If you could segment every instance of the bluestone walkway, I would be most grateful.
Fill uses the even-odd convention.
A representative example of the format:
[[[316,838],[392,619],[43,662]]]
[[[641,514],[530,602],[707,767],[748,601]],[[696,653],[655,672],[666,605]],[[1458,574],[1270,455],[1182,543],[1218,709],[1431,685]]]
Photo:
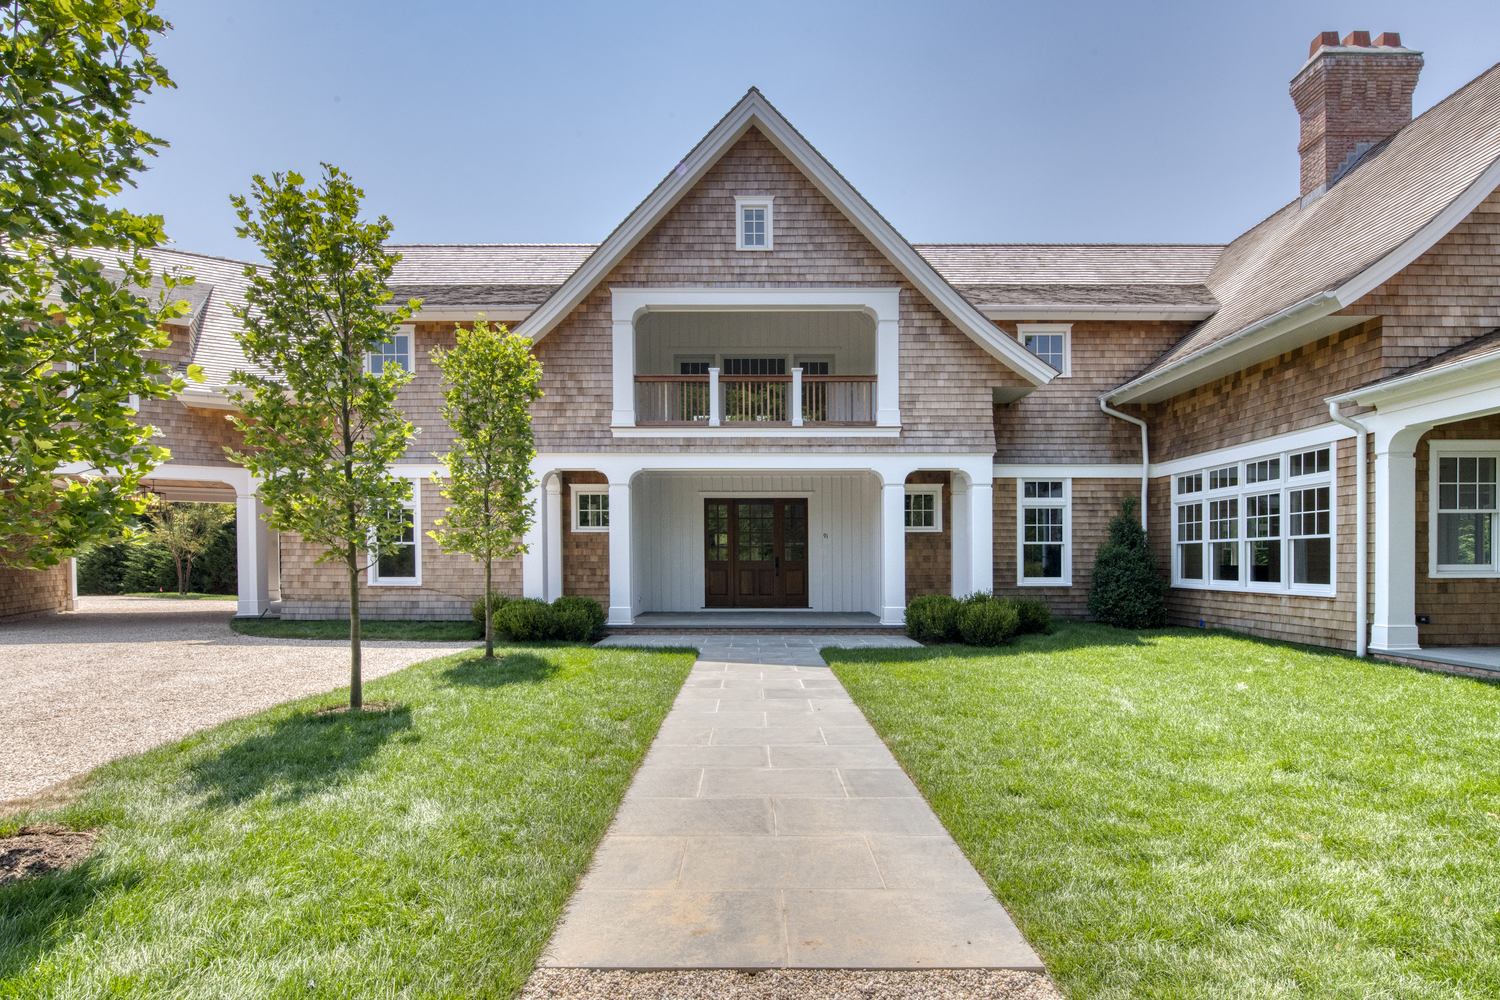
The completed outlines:
[[[920,643],[904,636],[850,634],[802,635],[784,635],[665,633],[611,635],[596,645],[660,648],[665,647],[697,647],[701,662],[819,667],[827,668],[818,650],[828,647],[849,648],[879,648],[920,647]]]
[[[542,959],[543,967],[650,969],[699,968],[1042,968],[1041,962],[826,665],[749,664],[701,659],[695,665]]]

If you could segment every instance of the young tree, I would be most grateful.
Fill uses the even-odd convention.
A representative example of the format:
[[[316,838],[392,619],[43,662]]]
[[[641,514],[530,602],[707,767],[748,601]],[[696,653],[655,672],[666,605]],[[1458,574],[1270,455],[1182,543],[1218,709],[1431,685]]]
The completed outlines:
[[[351,709],[362,706],[359,586],[362,551],[375,558],[392,552],[404,529],[403,512],[412,490],[410,481],[390,474],[390,465],[403,456],[415,429],[396,406],[398,392],[410,375],[398,366],[386,364],[378,375],[366,370],[366,355],[392,338],[396,325],[410,318],[420,299],[387,311],[392,295],[385,285],[399,256],[383,249],[393,225],[383,216],[373,223],[358,221],[362,192],[344,172],[326,163],[319,187],[303,189],[304,178],[295,173],[253,177],[254,209],[243,195],[231,198],[242,224],[236,234],[253,240],[269,262],[268,270],[246,267],[249,284],[238,337],[253,370],[234,370],[230,382],[239,387],[240,415],[231,419],[245,434],[245,450],[229,453],[261,480],[258,491],[272,526],[326,548],[319,561],[343,561],[350,593]]]
[[[459,328],[454,350],[433,349],[432,358],[443,374],[445,402],[442,413],[455,434],[451,450],[442,458],[448,474],[441,491],[449,506],[430,535],[445,550],[467,553],[485,565],[485,657],[494,656],[491,598],[493,559],[514,557],[527,550],[520,540],[535,516],[529,493],[536,486],[530,470],[534,452],[529,407],[540,395],[541,364],[531,352],[531,339],[509,332],[505,326],[491,329],[481,316],[470,331]]]
[[[1127,629],[1156,628],[1166,625],[1165,583],[1136,511],[1136,498],[1128,497],[1121,500],[1120,511],[1109,523],[1109,538],[1097,553],[1093,580],[1087,607],[1095,617],[1108,624]]]
[[[145,359],[142,352],[169,344],[160,323],[184,312],[187,305],[171,296],[174,281],[163,275],[167,295],[154,305],[138,292],[152,285],[151,264],[142,251],[165,241],[161,218],[106,206],[166,142],[130,124],[129,113],[153,88],[174,86],[148,48],[170,25],[153,12],[153,0],[0,0],[0,564],[44,569],[89,543],[124,534],[145,505],[136,488],[140,477],[168,457],[166,450],[150,443],[154,430],[130,420],[129,398],[168,398],[185,385],[163,362]],[[110,274],[101,261],[109,261],[120,270]],[[188,377],[202,380],[195,365]]]
[[[234,516],[234,505],[206,503],[174,503],[157,499],[151,502],[147,509],[151,524],[144,533],[147,541],[160,545],[171,555],[177,573],[179,594],[187,594],[194,561],[211,546],[220,527]]]

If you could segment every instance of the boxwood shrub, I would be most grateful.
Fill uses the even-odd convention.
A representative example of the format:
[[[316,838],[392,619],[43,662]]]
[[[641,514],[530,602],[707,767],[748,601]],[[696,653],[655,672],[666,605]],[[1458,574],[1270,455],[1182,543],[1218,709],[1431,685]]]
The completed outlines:
[[[918,596],[907,606],[905,630],[908,636],[920,642],[929,643],[954,642],[958,640],[957,615],[960,608],[960,602],[948,594]]]
[[[966,601],[959,610],[957,616],[958,628],[963,641],[969,645],[991,647],[1006,644],[1016,633],[1019,626],[1019,615],[1014,604],[1008,600],[992,598],[978,601]]]

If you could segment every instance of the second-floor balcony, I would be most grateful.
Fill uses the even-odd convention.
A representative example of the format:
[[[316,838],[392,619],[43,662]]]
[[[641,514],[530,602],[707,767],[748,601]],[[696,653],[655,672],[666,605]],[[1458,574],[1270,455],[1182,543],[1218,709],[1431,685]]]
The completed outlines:
[[[737,423],[808,425],[874,426],[875,422],[877,375],[810,375],[798,366],[788,375],[725,375],[715,367],[705,375],[636,375],[636,419],[638,423],[718,426]]]

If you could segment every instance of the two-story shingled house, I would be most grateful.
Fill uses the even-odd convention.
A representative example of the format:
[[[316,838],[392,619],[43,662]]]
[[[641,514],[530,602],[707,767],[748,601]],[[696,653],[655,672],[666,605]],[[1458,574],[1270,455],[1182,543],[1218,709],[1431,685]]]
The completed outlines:
[[[1171,619],[1351,649],[1404,653],[1423,645],[1496,645],[1500,566],[1495,485],[1500,433],[1500,70],[1494,67],[1413,121],[1410,99],[1423,58],[1393,35],[1320,35],[1290,88],[1302,121],[1302,192],[1230,245],[911,245],[756,90],[751,90],[600,245],[401,246],[395,293],[423,298],[422,310],[373,364],[404,364],[416,375],[403,400],[422,432],[398,472],[416,479],[410,551],[371,566],[363,608],[376,617],[463,617],[481,585],[480,568],[424,537],[442,506],[433,475],[448,439],[438,414],[441,384],[427,353],[480,313],[529,333],[546,374],[535,410],[537,517],[526,557],[498,569],[501,588],[538,597],[596,596],[619,627],[648,612],[775,608],[868,613],[895,625],[915,594],[987,590],[1038,595],[1064,615],[1084,615],[1094,554],[1122,497],[1138,495],[1170,586]],[[243,285],[237,263],[162,250],[159,264],[192,268],[209,291],[174,344],[209,370],[210,386],[143,410],[174,452],[154,484],[168,498],[236,497],[241,506],[242,614],[259,614],[278,594],[285,618],[347,614],[340,573],[292,537],[276,541],[255,517],[254,482],[223,459],[228,401],[215,389],[238,361],[228,307]]]

